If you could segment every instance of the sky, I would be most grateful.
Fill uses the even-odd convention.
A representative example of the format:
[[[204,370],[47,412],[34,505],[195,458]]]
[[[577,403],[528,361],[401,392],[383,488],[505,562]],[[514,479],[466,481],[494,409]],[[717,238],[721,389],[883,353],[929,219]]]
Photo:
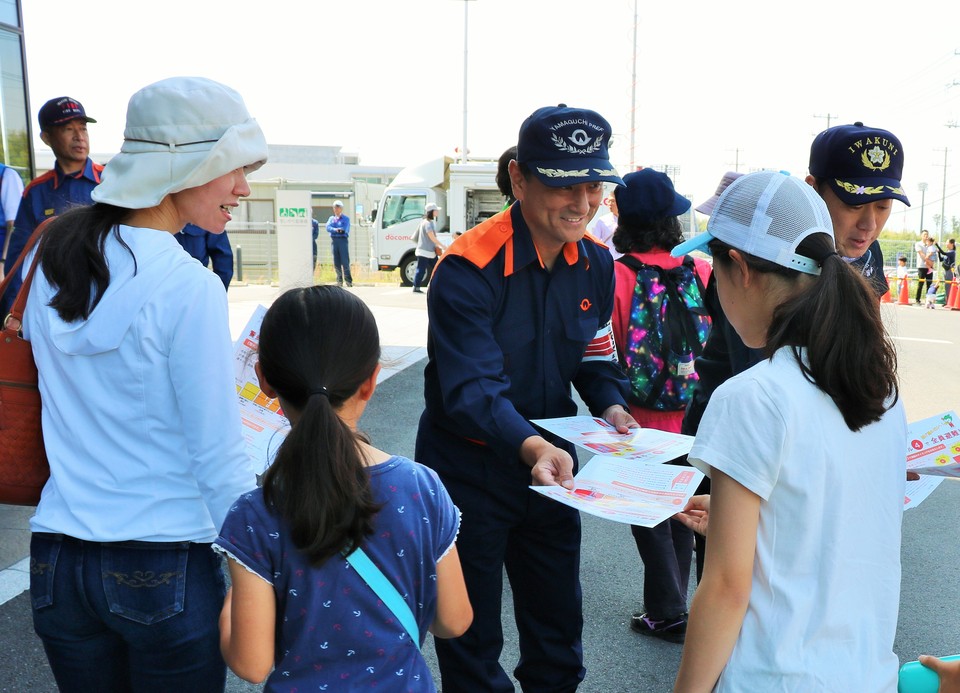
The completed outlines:
[[[893,131],[903,143],[905,166],[903,183],[913,207],[895,203],[888,230],[919,230],[923,197],[923,227],[935,230],[934,215],[960,216],[960,126],[960,82],[960,3],[878,0],[868,3],[815,0],[792,4],[761,0],[645,2],[638,0],[364,0],[297,2],[290,0],[165,0],[160,4],[137,0],[22,0],[32,116],[49,97],[68,95],[78,99],[98,122],[90,125],[92,152],[116,152],[121,146],[126,103],[135,90],[174,75],[198,75],[221,81],[239,91],[271,144],[339,145],[369,166],[410,166],[456,151],[464,141],[464,66],[466,54],[466,143],[471,157],[496,157],[515,141],[521,121],[539,106],[562,104],[596,110],[609,120],[615,133],[610,154],[622,175],[632,164],[668,168],[678,190],[698,203],[712,194],[724,171],[774,168],[805,176],[810,142],[825,126],[858,121]]]

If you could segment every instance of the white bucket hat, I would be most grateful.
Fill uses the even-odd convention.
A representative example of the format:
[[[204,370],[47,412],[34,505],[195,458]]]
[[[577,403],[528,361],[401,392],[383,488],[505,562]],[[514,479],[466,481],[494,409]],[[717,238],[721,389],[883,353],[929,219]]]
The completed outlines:
[[[101,182],[92,192],[92,200],[129,209],[143,209],[155,206],[168,194],[200,186],[241,167],[251,172],[264,164],[267,158],[267,144],[259,125],[249,114],[241,96],[231,88],[206,78],[192,77],[174,77],[148,85],[133,95],[128,104],[123,144],[120,152],[110,160],[104,169]]]

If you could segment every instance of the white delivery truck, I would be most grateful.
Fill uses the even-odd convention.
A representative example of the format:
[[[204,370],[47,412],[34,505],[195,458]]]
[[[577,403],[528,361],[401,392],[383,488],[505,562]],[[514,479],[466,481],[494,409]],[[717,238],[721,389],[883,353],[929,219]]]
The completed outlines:
[[[410,239],[422,219],[426,203],[435,202],[441,209],[437,218],[437,227],[443,242],[447,243],[457,236],[503,209],[505,199],[497,188],[495,180],[497,165],[496,160],[481,160],[456,163],[449,157],[442,157],[423,164],[403,169],[383,193],[376,214],[371,235],[371,268],[390,271],[399,268],[402,286],[412,286],[416,266],[415,245]]]

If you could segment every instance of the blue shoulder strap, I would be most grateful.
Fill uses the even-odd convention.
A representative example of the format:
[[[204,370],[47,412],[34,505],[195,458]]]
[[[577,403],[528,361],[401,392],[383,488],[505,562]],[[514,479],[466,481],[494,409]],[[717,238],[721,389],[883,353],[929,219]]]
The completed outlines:
[[[397,590],[371,560],[361,548],[357,548],[345,557],[347,561],[357,572],[398,619],[408,633],[419,650],[420,646],[419,628],[411,610]]]

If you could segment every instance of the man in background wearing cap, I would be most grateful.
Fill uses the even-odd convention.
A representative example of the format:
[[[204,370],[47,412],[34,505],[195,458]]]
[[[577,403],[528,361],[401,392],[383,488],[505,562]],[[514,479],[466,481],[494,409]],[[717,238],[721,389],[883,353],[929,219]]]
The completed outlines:
[[[577,512],[529,490],[530,484],[571,486],[576,466],[573,446],[534,427],[529,420],[576,415],[578,409],[569,389],[573,384],[594,416],[601,416],[623,432],[637,425],[625,408],[629,386],[617,364],[610,325],[614,293],[613,260],[606,249],[584,234],[603,197],[603,182],[621,183],[608,158],[609,123],[596,112],[562,106],[538,109],[520,127],[516,159],[509,163],[510,184],[518,202],[457,238],[438,263],[427,298],[429,320],[424,412],[417,432],[416,459],[437,471],[463,516],[457,544],[475,617],[471,628],[457,640],[435,640],[444,691],[514,691],[513,684],[498,662],[503,644],[501,620],[502,574],[505,566],[512,586],[521,652],[514,676],[527,691],[574,691],[583,679],[581,590],[579,577],[581,523]]]
[[[832,219],[838,254],[858,268],[880,297],[889,290],[878,237],[891,213],[894,199],[910,205],[901,185],[904,156],[900,140],[889,131],[865,126],[862,122],[831,127],[817,135],[811,147],[807,183],[814,187],[826,203]]]
[[[892,200],[897,199],[909,205],[900,183],[903,166],[903,149],[898,139],[889,131],[866,127],[860,122],[826,129],[812,142],[806,182],[814,188],[825,202],[831,217],[837,252],[858,269],[880,297],[889,290],[878,237],[892,211]],[[713,322],[703,353],[694,362],[699,379],[683,419],[682,434],[696,435],[704,411],[715,389],[729,378],[751,367],[763,359],[764,351],[747,347],[724,315],[716,291],[715,281],[712,277],[704,299]],[[696,208],[698,213],[711,215],[719,196],[741,173],[727,172],[712,197]],[[705,538],[696,534],[697,577],[701,577],[705,552]],[[709,480],[705,480],[698,493],[709,493]]]
[[[9,272],[35,228],[46,219],[59,214],[74,206],[91,204],[91,191],[99,184],[103,166],[89,159],[89,141],[86,124],[97,121],[87,116],[81,103],[69,97],[60,97],[47,101],[39,111],[40,139],[52,149],[55,157],[54,168],[31,181],[24,191],[4,261],[4,272]],[[10,308],[22,283],[21,275],[12,278],[5,294],[0,299],[0,314],[6,315]]]
[[[343,286],[344,277],[349,288],[353,286],[350,264],[348,241],[350,230],[350,218],[343,213],[343,202],[336,199],[333,204],[333,215],[329,217],[326,226],[326,230],[331,237],[333,261],[338,286]]]

